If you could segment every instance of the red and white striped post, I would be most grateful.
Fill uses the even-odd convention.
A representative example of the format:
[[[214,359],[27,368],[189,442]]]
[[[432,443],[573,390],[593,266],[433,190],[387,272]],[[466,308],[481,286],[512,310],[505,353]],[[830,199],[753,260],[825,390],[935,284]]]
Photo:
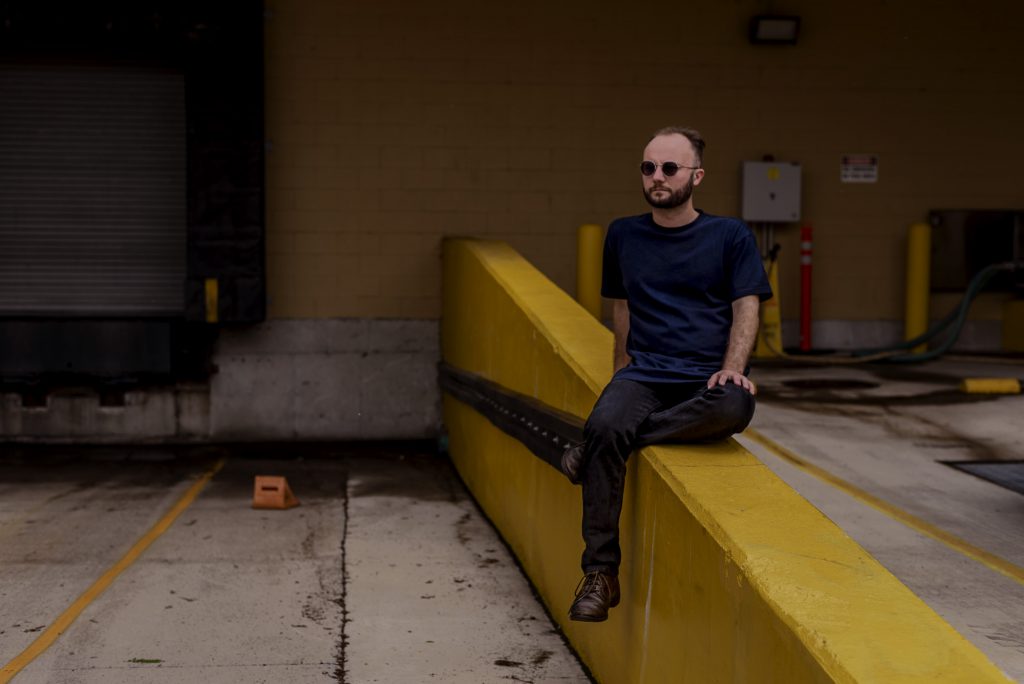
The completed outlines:
[[[800,350],[807,353],[812,349],[811,326],[812,261],[812,225],[803,225],[801,229],[800,260],[801,286],[800,315],[800,338],[799,342]]]

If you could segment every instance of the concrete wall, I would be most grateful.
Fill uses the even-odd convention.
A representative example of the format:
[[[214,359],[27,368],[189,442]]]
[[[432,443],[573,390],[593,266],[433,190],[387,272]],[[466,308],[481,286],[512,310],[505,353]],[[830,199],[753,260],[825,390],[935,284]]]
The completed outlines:
[[[804,216],[816,226],[814,313],[847,336],[871,338],[873,328],[853,324],[860,321],[896,321],[902,317],[905,228],[932,208],[1020,206],[1019,166],[1024,150],[1016,119],[1024,103],[1024,80],[1017,56],[1017,28],[1024,20],[1024,4],[1004,2],[972,4],[918,0],[827,3],[794,0],[772,9],[802,17],[800,44],[791,47],[753,46],[746,40],[747,21],[766,7],[754,0],[720,3],[686,1],[662,7],[615,2],[517,3],[338,3],[331,0],[269,0],[266,30],[270,312],[273,317],[437,318],[440,308],[438,243],[445,234],[505,239],[565,290],[573,290],[575,226],[644,210],[636,168],[648,132],[667,123],[686,123],[702,129],[708,139],[706,180],[698,195],[698,205],[717,214],[739,211],[739,163],[767,154],[804,164]],[[798,237],[795,228],[776,231],[783,249],[783,318],[797,316]],[[879,183],[866,186],[839,183],[840,155],[862,152],[880,155]],[[978,315],[998,321],[999,308]]]
[[[601,682],[1009,682],[988,660],[852,540],[733,440],[710,445],[645,448],[630,461],[622,517],[622,603],[603,624],[569,622],[567,612],[579,574],[581,490],[467,405],[446,396],[444,409],[454,463],[479,502],[511,546],[551,612],[596,677]],[[445,361],[562,410],[585,417],[611,373],[611,334],[506,245],[492,242],[452,241],[446,248],[442,338]]]
[[[173,388],[142,389],[125,392],[124,406],[102,406],[95,389],[71,388],[49,395],[45,406],[25,407],[19,394],[5,393],[0,404],[0,437],[14,441],[131,442],[183,442],[273,440],[409,439],[437,437],[440,420],[440,400],[437,389],[438,327],[437,321],[339,320],[275,320],[253,328],[223,331],[212,362],[218,367],[209,384],[183,384]]]
[[[383,321],[367,319],[340,320],[281,320],[222,336],[217,353],[218,371],[211,384],[211,436],[215,439],[395,439],[432,437],[438,434],[439,410],[436,367],[440,356],[437,321]]]
[[[815,349],[830,350],[844,350],[883,347],[904,338],[905,321],[885,320],[859,321],[851,320],[817,320],[812,323],[812,341]],[[987,308],[977,312],[978,318],[966,321],[952,349],[953,352],[983,352],[1001,349],[1003,326],[1001,313],[989,313]],[[800,341],[798,320],[783,321],[783,343],[785,347],[797,347]],[[954,306],[941,310],[947,313]],[[931,324],[937,323],[939,319],[932,319]],[[936,342],[945,339],[943,334]],[[997,318],[983,317],[987,315]]]

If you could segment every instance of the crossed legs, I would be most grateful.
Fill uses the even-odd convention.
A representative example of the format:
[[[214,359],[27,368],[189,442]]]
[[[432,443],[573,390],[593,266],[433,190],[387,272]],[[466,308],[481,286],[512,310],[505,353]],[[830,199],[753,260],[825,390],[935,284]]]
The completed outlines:
[[[732,383],[708,389],[704,383],[680,384],[646,384],[623,379],[612,381],[603,391],[584,428],[585,443],[580,478],[583,489],[583,535],[586,547],[581,561],[584,573],[598,572],[617,577],[621,554],[619,545],[618,522],[622,504],[626,463],[634,448],[651,444],[711,441],[723,439],[744,429],[753,417],[755,401],[748,391]]]

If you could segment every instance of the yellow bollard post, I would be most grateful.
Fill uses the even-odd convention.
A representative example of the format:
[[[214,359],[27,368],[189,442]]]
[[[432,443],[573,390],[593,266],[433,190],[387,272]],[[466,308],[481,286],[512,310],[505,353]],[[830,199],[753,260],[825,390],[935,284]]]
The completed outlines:
[[[926,223],[913,223],[908,230],[907,251],[905,322],[905,340],[913,339],[927,330],[929,319],[931,227]],[[927,344],[922,344],[912,348],[914,353],[924,352],[927,348]]]
[[[205,319],[207,323],[217,323],[219,314],[219,291],[217,278],[208,278],[204,280],[205,288]]]
[[[585,224],[578,228],[577,282],[576,298],[579,303],[599,321],[602,317],[601,283],[602,273],[603,249],[604,232],[601,226],[594,224]]]
[[[778,258],[770,259],[768,267],[768,278],[773,294],[772,298],[762,303],[760,315],[760,323],[754,355],[755,358],[776,358],[783,349],[781,329],[780,296],[778,277]]]
[[[1003,311],[1002,336],[1002,350],[1009,352],[1024,352],[1024,299],[1009,300],[1004,304]]]

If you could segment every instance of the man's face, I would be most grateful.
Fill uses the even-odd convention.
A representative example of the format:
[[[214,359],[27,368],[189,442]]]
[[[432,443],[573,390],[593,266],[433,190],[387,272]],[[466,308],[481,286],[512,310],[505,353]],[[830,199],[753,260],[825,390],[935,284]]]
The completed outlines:
[[[643,161],[652,162],[657,165],[652,176],[642,176],[643,189],[646,200],[654,208],[670,209],[684,205],[690,200],[694,186],[700,184],[704,174],[703,169],[685,168],[699,166],[693,146],[685,136],[677,134],[655,137],[645,149]],[[680,167],[674,176],[666,176],[662,165],[667,162],[672,162]]]

